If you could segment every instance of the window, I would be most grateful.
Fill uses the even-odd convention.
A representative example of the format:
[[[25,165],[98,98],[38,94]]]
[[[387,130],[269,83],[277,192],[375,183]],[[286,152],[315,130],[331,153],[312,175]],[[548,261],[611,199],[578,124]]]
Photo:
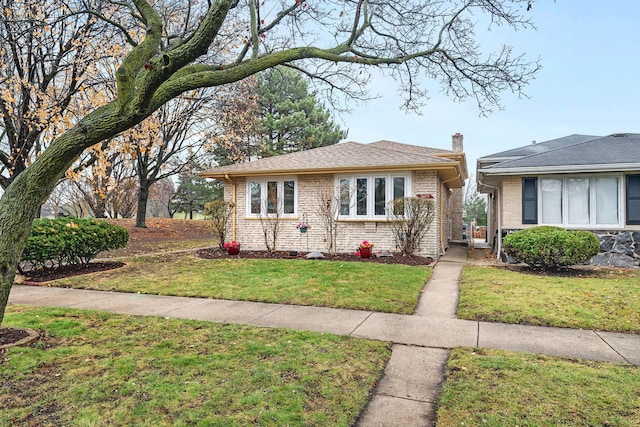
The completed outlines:
[[[640,175],[626,175],[626,223],[629,225],[640,225]]]
[[[522,178],[522,224],[537,224],[538,220],[537,215],[537,178]]]
[[[393,177],[393,196],[392,200],[400,199],[405,197],[405,181],[406,181],[404,177]],[[404,215],[404,202],[401,206],[396,206],[393,208],[399,208],[403,211],[397,212],[394,214],[400,215]]]
[[[382,177],[374,178],[374,215],[385,215],[386,199],[386,178]]]
[[[541,191],[542,223],[545,224],[562,224],[562,180],[558,179],[543,179],[541,182]]]
[[[351,191],[351,179],[339,179],[339,189],[340,211],[340,215],[350,215]]]
[[[579,176],[573,176],[564,178],[524,178],[522,198],[523,208],[523,224],[536,224],[537,214],[541,219],[541,224],[548,225],[557,225],[567,227],[607,226],[620,226],[620,176],[599,176],[595,177]],[[539,180],[539,189],[535,188]],[[539,206],[535,207],[539,198]]]
[[[292,179],[274,179],[269,178],[261,180],[251,180],[247,182],[248,212],[248,216],[271,215],[277,214],[286,216],[289,215],[294,216],[296,211],[297,198],[296,185],[296,181]]]
[[[356,194],[357,198],[356,199],[356,211],[357,215],[367,215],[367,178],[358,178],[356,181],[357,185]]]
[[[408,176],[402,175],[391,174],[389,175],[381,175],[342,177],[337,178],[337,186],[339,194],[340,214],[341,218],[377,218],[386,217],[388,204],[395,199],[404,197],[410,193],[409,185],[410,181]]]

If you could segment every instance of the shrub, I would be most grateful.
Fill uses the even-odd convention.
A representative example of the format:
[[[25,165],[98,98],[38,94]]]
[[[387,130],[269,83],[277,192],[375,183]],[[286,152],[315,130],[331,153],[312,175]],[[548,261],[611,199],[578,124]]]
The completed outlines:
[[[23,263],[30,263],[36,268],[48,266],[58,266],[68,264],[79,264],[86,265],[102,251],[125,247],[128,241],[129,235],[125,228],[100,220],[68,217],[53,219],[37,219],[33,221],[31,235],[28,240],[22,256]]]
[[[217,235],[219,239],[219,245],[220,249],[223,249],[223,242],[225,242],[227,227],[228,229],[228,224],[232,216],[235,203],[220,200],[206,203],[204,207],[204,212],[205,218],[211,221],[211,227]]]
[[[599,253],[600,246],[597,237],[592,233],[588,231],[566,230],[558,227],[548,226],[540,226],[518,231],[507,235],[503,241],[503,248],[504,252],[521,262],[546,269],[553,269],[582,263]]]
[[[430,228],[432,222],[435,217],[435,206],[433,200],[414,197],[397,198],[387,205],[387,212],[389,219],[389,224],[394,236],[397,247],[403,255],[413,256],[415,252],[419,250],[422,240]]]

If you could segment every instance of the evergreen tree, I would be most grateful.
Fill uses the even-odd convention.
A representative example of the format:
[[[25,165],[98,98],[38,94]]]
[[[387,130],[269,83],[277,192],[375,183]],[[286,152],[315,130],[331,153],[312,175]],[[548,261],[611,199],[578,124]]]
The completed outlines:
[[[478,226],[487,226],[487,204],[486,197],[476,192],[465,198],[464,205],[465,216],[464,221],[469,223],[475,220]]]
[[[258,77],[257,88],[260,119],[258,128],[262,135],[262,139],[257,157],[269,157],[287,152],[307,150],[313,148],[335,144],[347,137],[347,131],[343,130],[331,120],[331,116],[328,110],[318,102],[314,94],[309,93],[307,84],[299,72],[284,66],[280,66],[261,73]]]
[[[198,175],[194,169],[187,169],[178,174],[178,188],[172,200],[172,211],[177,212],[185,212],[185,218],[188,212],[188,219],[193,219],[193,212],[202,212],[205,204],[213,200],[222,199],[222,186],[220,181],[209,181]]]

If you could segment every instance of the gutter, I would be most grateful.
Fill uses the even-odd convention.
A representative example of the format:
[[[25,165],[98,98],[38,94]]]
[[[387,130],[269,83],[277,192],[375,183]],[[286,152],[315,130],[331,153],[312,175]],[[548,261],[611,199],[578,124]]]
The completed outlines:
[[[636,163],[622,163],[618,164],[583,165],[534,167],[506,168],[493,168],[491,167],[478,169],[477,173],[481,173],[487,175],[514,175],[537,174],[551,174],[560,173],[564,174],[579,173],[599,173],[610,172],[635,171],[640,168],[640,164]]]
[[[444,196],[443,198],[445,184],[452,181],[461,179],[461,174],[458,172],[456,177],[447,180],[440,183],[441,186],[440,193],[440,248],[443,255],[445,254],[446,250],[444,242],[444,233],[443,220],[444,216],[443,214],[444,208],[443,204]]]
[[[480,179],[478,179],[478,183],[482,186],[490,188],[495,190],[496,197],[497,213],[496,212],[497,218],[497,231],[498,237],[497,242],[496,259],[500,259],[500,255],[502,250],[502,246],[501,217],[501,195],[499,187],[489,185],[485,183]],[[477,176],[480,177],[480,175]]]
[[[233,205],[232,212],[232,240],[235,241],[237,240],[237,195],[236,187],[237,187],[236,183],[230,178],[228,174],[225,174],[225,180],[232,184],[232,201]]]
[[[383,172],[437,170],[438,171],[449,169],[456,169],[453,161],[442,162],[444,163],[420,164],[389,165],[373,166],[341,167],[328,169],[326,168],[285,169],[276,169],[260,171],[244,170],[237,170],[226,172],[215,172],[209,173],[205,171],[198,174],[206,178],[221,179],[227,179],[230,173],[236,176],[258,177],[265,176],[280,176],[303,175],[328,174],[341,174],[362,173]],[[456,172],[459,178],[460,173]]]

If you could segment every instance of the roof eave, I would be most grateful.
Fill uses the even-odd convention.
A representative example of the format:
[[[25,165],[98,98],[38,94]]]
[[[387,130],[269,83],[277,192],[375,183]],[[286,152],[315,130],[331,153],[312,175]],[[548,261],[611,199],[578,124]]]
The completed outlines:
[[[198,174],[204,178],[219,179],[225,179],[243,177],[287,176],[301,175],[337,174],[350,173],[363,173],[401,171],[411,172],[412,171],[435,170],[440,174],[448,181],[458,179],[458,181],[449,183],[450,188],[462,187],[466,178],[466,171],[461,170],[459,162],[449,162],[447,163],[440,163],[409,165],[387,165],[383,166],[353,167],[335,168],[295,169],[260,171],[222,172],[213,173],[201,172]]]
[[[444,169],[450,169],[458,165],[453,163],[439,163],[408,165],[406,164],[400,165],[367,166],[357,167],[309,168],[299,169],[280,169],[253,171],[242,171],[200,172],[199,175],[208,178],[224,178],[227,176],[241,177],[242,176],[269,176],[292,175],[307,175],[329,173],[354,173],[376,171],[400,171]]]
[[[614,163],[616,164],[582,165],[569,165],[547,166],[529,167],[507,168],[482,168],[478,170],[478,174],[489,175],[527,175],[532,174],[587,173],[610,172],[616,172],[635,171],[640,170],[640,163]]]

